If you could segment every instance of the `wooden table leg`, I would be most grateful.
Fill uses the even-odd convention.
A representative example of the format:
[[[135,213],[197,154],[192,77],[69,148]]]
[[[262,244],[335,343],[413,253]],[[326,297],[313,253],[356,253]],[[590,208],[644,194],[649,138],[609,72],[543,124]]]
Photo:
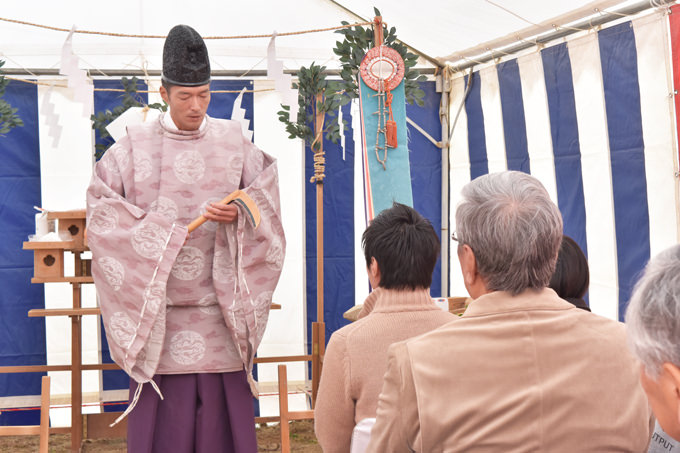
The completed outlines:
[[[290,438],[288,412],[288,395],[287,374],[286,365],[280,364],[278,367],[278,380],[279,402],[280,427],[281,447],[281,453],[290,453]]]
[[[48,453],[49,449],[49,421],[50,399],[50,376],[43,376],[41,386],[41,398],[40,421],[39,449],[39,453]]]
[[[71,396],[71,409],[72,413],[71,420],[71,449],[73,453],[80,452],[82,441],[82,363],[81,336],[81,316],[76,315],[71,316],[72,326],[72,343],[71,347],[72,351]],[[73,283],[73,308],[81,308],[81,289],[79,283]]]

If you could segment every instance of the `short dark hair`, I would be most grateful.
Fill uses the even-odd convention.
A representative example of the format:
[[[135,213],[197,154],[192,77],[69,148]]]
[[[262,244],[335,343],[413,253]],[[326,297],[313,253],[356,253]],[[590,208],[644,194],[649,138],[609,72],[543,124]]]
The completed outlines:
[[[432,274],[439,255],[439,239],[431,223],[411,207],[395,202],[392,207],[383,211],[371,221],[362,236],[362,244],[368,268],[372,257],[376,259],[380,272],[380,287],[388,289],[407,289],[430,288],[432,281]]]
[[[586,256],[579,246],[571,237],[564,235],[560,247],[555,270],[550,280],[549,287],[553,289],[562,299],[582,299],[587,291],[589,286],[589,268]]]

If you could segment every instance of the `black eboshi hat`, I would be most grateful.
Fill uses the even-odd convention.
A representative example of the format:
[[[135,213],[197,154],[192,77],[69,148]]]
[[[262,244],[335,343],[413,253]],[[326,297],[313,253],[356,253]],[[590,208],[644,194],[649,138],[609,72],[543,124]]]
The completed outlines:
[[[165,41],[163,52],[163,61],[162,80],[168,84],[183,86],[198,86],[208,84],[210,80],[210,64],[207,49],[203,39],[192,27],[185,25],[177,25],[171,29]]]

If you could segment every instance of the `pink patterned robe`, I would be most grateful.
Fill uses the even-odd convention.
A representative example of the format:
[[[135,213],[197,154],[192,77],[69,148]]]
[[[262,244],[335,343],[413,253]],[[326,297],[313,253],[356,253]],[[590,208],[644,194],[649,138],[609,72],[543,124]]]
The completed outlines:
[[[265,329],[273,292],[280,276],[285,250],[285,239],[281,222],[276,161],[244,138],[237,122],[208,118],[199,131],[179,131],[168,128],[161,117],[158,121],[128,128],[128,135],[112,146],[97,164],[87,194],[87,223],[88,243],[93,254],[92,267],[110,351],[114,361],[139,383],[149,382],[154,374],[210,373],[246,370],[252,391],[256,394],[252,373],[253,359]],[[239,187],[253,199],[261,214],[261,224],[255,229],[240,206],[237,222],[227,225],[208,221],[193,232],[185,244],[188,223],[204,212],[207,203],[218,201]]]

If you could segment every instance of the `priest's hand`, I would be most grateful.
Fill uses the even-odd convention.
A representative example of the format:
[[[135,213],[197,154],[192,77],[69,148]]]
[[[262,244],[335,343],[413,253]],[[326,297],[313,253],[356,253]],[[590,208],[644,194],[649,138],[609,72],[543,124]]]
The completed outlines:
[[[207,206],[206,211],[203,216],[209,220],[218,222],[223,223],[232,223],[237,219],[238,215],[238,210],[237,206],[233,204],[229,204],[225,205],[220,203],[211,203]]]

